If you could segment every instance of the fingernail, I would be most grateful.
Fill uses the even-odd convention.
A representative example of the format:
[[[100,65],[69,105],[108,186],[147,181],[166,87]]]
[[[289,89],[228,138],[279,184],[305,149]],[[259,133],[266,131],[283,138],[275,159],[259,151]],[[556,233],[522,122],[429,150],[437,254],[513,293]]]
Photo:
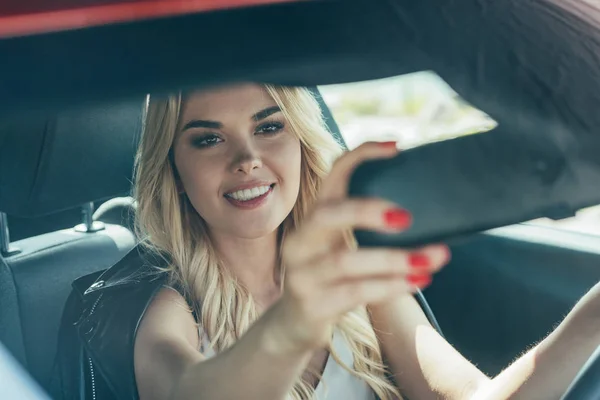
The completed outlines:
[[[431,266],[431,263],[429,257],[423,254],[417,253],[411,253],[408,258],[408,262],[411,267],[416,268],[426,268]]]
[[[384,214],[384,220],[387,227],[395,229],[405,229],[409,227],[412,222],[412,216],[408,211],[398,208],[387,210]]]
[[[378,145],[385,148],[393,148],[397,149],[397,141],[387,141],[385,142],[378,142]]]
[[[429,275],[415,274],[410,274],[406,276],[406,278],[407,282],[412,285],[421,288],[426,286],[430,284],[432,280],[431,276]]]

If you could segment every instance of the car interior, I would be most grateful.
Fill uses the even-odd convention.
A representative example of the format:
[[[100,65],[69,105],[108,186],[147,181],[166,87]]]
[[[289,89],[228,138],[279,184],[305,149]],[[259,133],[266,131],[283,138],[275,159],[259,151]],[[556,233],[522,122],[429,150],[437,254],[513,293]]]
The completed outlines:
[[[72,281],[81,276],[108,268],[137,244],[133,228],[134,207],[129,188],[133,167],[135,145],[139,137],[144,108],[143,100],[51,116],[36,124],[26,123],[2,124],[2,171],[11,172],[1,180],[15,182],[10,201],[2,203],[2,211],[10,216],[5,222],[1,278],[0,339],[46,390],[53,391],[51,379],[61,313]],[[503,228],[475,235],[452,246],[453,260],[425,295],[447,338],[468,358],[489,374],[496,374],[529,346],[543,338],[600,276],[597,266],[600,256],[600,238],[543,227],[522,225]],[[41,233],[10,241],[13,228]],[[326,119],[337,140],[344,141],[332,117]],[[49,218],[59,229],[47,229]],[[330,114],[326,104],[319,98],[326,115]],[[85,139],[78,134],[84,129],[86,133]],[[100,126],[92,124],[98,120],[104,121]],[[25,141],[22,134],[25,130],[29,133]],[[101,204],[94,213],[93,204]],[[85,161],[80,160],[85,149]],[[89,139],[95,144],[88,148]],[[28,164],[33,170],[23,169]]]
[[[13,220],[5,218],[2,254],[1,283],[2,308],[0,319],[1,341],[45,388],[49,390],[61,314],[72,283],[78,277],[109,267],[125,255],[137,243],[130,223],[134,205],[121,195],[129,194],[135,147],[141,130],[144,108],[144,98],[103,107],[42,117],[38,120],[16,121],[2,124],[1,167],[3,187],[10,190],[1,207],[3,213],[21,218]],[[28,225],[21,229],[40,233],[12,242],[9,235],[14,225],[17,229],[19,223]],[[48,229],[48,220],[56,211],[61,218],[52,220],[56,228]],[[93,202],[103,203],[94,213]],[[80,219],[74,221],[72,216],[78,214]]]
[[[495,131],[435,144],[456,157],[454,165],[427,146],[413,150],[430,169],[424,172],[410,169],[414,182],[445,165],[445,178],[463,182],[478,169],[477,186],[488,203],[459,197],[468,207],[444,208],[446,192],[426,204],[440,215],[454,215],[466,220],[489,214],[490,220],[443,235],[451,245],[452,261],[423,293],[447,340],[486,374],[494,376],[551,331],[588,289],[600,280],[600,236],[522,223],[535,217],[564,218],[587,206],[600,204],[600,142],[595,136],[599,123],[600,63],[589,54],[600,54],[600,30],[578,12],[569,12],[549,0],[525,7],[473,0],[432,8],[433,1],[380,3],[288,2],[211,11],[0,39],[0,53],[8,56],[0,74],[0,342],[53,398],[60,398],[53,378],[60,317],[75,278],[111,267],[138,243],[134,229],[135,203],[131,191],[135,150],[143,127],[147,93],[214,85],[240,79],[310,86],[322,108],[328,126],[337,141],[344,144],[343,134],[316,86],[393,76],[433,68],[465,98],[500,122]],[[553,50],[561,60],[578,59],[580,63],[564,63],[562,73],[547,64]],[[221,41],[208,40],[210,32],[222,26],[232,27]],[[251,43],[270,48],[269,59],[257,54]],[[202,62],[202,54],[221,55],[219,64]],[[183,66],[165,61],[184,53],[188,61]],[[197,36],[202,52],[185,52]],[[33,61],[45,54],[53,54],[43,66]],[[424,240],[437,235],[433,222]],[[424,196],[418,187],[407,201]],[[506,28],[517,9],[518,21]],[[567,23],[556,25],[557,12]],[[159,32],[172,32],[168,40]]]

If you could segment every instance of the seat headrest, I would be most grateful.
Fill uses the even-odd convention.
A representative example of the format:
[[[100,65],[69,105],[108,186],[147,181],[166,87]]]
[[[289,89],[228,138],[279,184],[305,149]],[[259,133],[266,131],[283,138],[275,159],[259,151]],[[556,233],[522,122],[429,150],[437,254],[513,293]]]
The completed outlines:
[[[60,211],[86,203],[129,193],[131,185],[134,157],[142,128],[145,105],[144,97],[106,105],[96,105],[92,108],[67,110],[56,115],[31,115],[17,118],[0,120],[0,211],[17,216],[32,217]]]

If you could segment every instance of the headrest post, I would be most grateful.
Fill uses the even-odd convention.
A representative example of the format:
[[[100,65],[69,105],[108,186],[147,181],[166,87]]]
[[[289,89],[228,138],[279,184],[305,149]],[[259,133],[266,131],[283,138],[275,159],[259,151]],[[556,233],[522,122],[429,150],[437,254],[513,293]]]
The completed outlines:
[[[20,252],[20,250],[10,244],[10,238],[9,231],[7,214],[3,212],[0,212],[0,252],[2,256],[9,256]]]
[[[94,207],[93,202],[88,202],[82,206],[82,211],[83,223],[86,227],[88,230],[92,228],[93,222],[93,215]]]
[[[102,222],[93,220],[94,206],[94,202],[87,202],[82,207],[82,215],[83,219],[82,224],[76,226],[75,229],[76,231],[86,233],[95,233],[106,228]]]

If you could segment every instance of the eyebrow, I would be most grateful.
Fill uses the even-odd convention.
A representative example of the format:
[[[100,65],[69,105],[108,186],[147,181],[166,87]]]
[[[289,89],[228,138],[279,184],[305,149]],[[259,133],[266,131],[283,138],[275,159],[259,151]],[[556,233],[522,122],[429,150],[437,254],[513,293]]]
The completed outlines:
[[[271,115],[281,111],[280,107],[278,106],[273,106],[268,108],[267,108],[260,111],[253,115],[252,118],[255,121],[259,121],[264,119],[270,116]]]
[[[182,131],[189,129],[196,128],[221,129],[223,126],[222,122],[208,120],[192,120],[187,122],[183,128]],[[273,106],[262,110],[254,114],[251,119],[255,121],[259,121],[264,119],[276,113],[281,111],[280,106]]]

